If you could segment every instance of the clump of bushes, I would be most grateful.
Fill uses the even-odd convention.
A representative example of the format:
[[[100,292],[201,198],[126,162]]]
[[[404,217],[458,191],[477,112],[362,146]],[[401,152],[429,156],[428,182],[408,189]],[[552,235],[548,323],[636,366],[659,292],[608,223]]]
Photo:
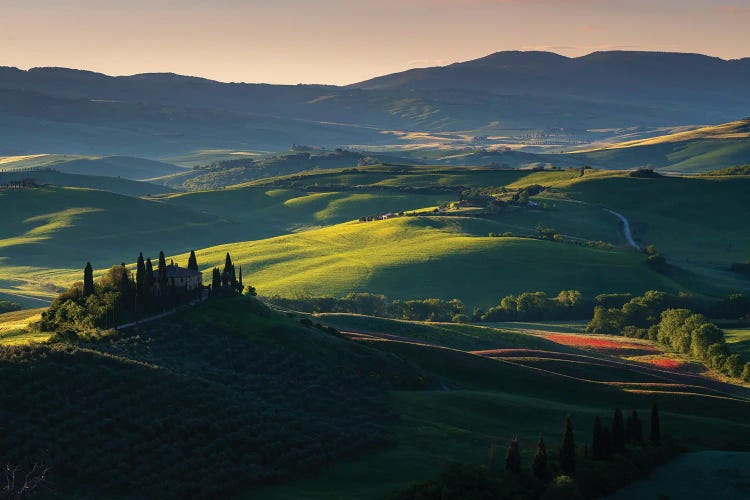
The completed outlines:
[[[657,172],[652,168],[638,168],[638,169],[630,172],[629,175],[630,177],[639,178],[659,178],[663,176]]]

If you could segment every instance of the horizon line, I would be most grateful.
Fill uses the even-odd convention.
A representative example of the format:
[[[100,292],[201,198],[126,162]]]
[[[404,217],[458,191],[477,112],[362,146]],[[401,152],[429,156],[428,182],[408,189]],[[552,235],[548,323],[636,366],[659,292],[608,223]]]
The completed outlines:
[[[346,87],[378,78],[421,69],[443,68],[458,64],[462,64],[485,59],[500,54],[520,53],[525,54],[548,54],[557,56],[563,59],[573,60],[586,58],[595,54],[618,53],[645,54],[665,54],[699,56],[711,59],[717,59],[724,62],[736,62],[748,60],[750,56],[738,58],[725,58],[698,52],[684,52],[665,50],[626,50],[622,49],[606,50],[597,50],[578,56],[567,56],[558,52],[543,50],[524,50],[516,49],[496,51],[476,58],[457,61],[442,65],[428,66],[416,66],[394,72],[376,75],[367,79],[345,84],[301,82],[295,83],[280,83],[237,81],[224,80],[211,78],[206,76],[169,71],[143,72],[128,74],[112,74],[91,69],[62,66],[0,66],[0,68],[14,69],[28,73],[37,70],[52,70],[56,69],[86,73],[105,76],[111,78],[130,78],[142,76],[173,76],[203,80],[210,82],[232,85],[252,85],[299,86]]]

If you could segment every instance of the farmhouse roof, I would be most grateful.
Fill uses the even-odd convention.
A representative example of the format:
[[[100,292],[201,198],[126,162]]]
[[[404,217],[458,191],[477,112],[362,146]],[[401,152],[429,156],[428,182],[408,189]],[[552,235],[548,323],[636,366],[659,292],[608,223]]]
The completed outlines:
[[[185,278],[197,276],[202,275],[201,271],[196,271],[170,264],[166,266],[166,273],[168,278]]]

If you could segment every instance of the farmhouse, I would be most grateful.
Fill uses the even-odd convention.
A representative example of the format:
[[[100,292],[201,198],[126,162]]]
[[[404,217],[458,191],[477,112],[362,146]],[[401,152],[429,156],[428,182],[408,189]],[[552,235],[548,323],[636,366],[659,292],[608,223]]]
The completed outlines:
[[[168,281],[179,291],[191,291],[201,288],[203,280],[201,272],[181,267],[175,264],[166,265],[166,273]]]

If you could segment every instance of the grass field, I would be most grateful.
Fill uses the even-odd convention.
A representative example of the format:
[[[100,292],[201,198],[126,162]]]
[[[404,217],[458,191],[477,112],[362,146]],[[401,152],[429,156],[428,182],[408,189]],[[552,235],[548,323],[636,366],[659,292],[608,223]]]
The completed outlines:
[[[459,298],[472,305],[495,305],[504,295],[530,290],[539,290],[554,294],[563,289],[579,289],[586,295],[627,290],[642,291],[655,288],[673,291],[682,288],[679,284],[650,270],[639,256],[627,251],[594,249],[575,245],[522,238],[491,238],[471,235],[464,225],[474,226],[479,221],[444,217],[406,217],[389,220],[363,223],[352,222],[265,240],[219,246],[198,251],[198,262],[207,268],[222,264],[225,253],[229,251],[261,294],[336,296],[355,291],[382,293],[391,298]],[[187,260],[184,254],[175,258],[181,262]]]
[[[729,329],[725,330],[726,334],[726,339],[732,351],[739,353],[746,357],[750,357],[750,328],[743,328],[739,329]]]
[[[41,318],[41,314],[45,309],[28,309],[10,313],[0,314],[0,345],[18,345],[45,341],[49,339],[52,334],[32,331],[27,327]]]
[[[156,257],[160,249],[172,255],[188,250],[228,242],[265,238],[318,226],[346,221],[365,215],[429,206],[439,201],[437,196],[393,193],[312,193],[291,189],[239,189],[171,196],[157,199],[142,199],[94,190],[46,187],[41,189],[23,190],[0,193],[0,211],[12,214],[0,227],[0,293],[13,293],[35,297],[51,297],[56,293],[53,284],[67,286],[71,281],[79,279],[77,270],[90,260],[97,269],[105,268],[122,261],[132,262],[139,252]]]
[[[648,166],[671,171],[693,173],[750,163],[750,120],[743,120],[716,126],[706,127],[664,136],[615,144],[600,149],[577,152],[572,155],[585,160],[597,166],[605,166],[609,168],[631,168],[641,166]]]

